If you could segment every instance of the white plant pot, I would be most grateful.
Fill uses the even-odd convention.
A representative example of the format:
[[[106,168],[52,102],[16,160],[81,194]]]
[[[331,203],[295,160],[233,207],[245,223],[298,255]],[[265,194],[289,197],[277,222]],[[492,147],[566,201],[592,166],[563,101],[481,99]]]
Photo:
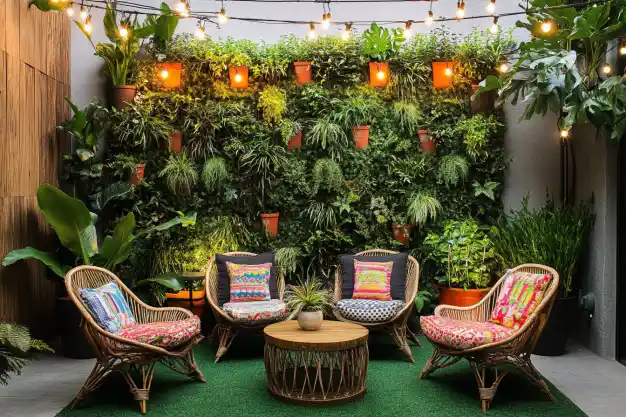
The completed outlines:
[[[297,317],[300,328],[307,331],[311,331],[318,330],[321,328],[323,321],[323,311],[315,311],[311,312],[303,311],[299,313]]]

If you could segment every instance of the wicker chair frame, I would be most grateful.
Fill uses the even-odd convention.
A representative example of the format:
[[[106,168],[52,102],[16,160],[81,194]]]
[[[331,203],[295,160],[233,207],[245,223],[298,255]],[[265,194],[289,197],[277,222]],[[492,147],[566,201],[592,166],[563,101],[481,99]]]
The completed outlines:
[[[114,274],[105,269],[92,266],[78,266],[67,273],[65,282],[68,293],[82,315],[81,326],[97,357],[96,363],[86,382],[70,405],[73,408],[100,385],[107,376],[114,372],[120,373],[128,384],[130,392],[139,403],[141,413],[145,414],[156,363],[160,362],[177,372],[202,382],[206,382],[203,374],[196,364],[192,348],[200,342],[204,337],[200,334],[183,344],[172,348],[163,348],[120,337],[107,331],[97,324],[79,295],[79,288],[97,288],[112,281],[117,284],[129,305],[138,324],[184,320],[193,317],[193,313],[181,308],[155,308],[144,303]]]
[[[492,402],[501,381],[511,369],[517,368],[554,401],[555,397],[551,393],[545,381],[531,362],[531,353],[540,336],[548,318],[557,295],[559,279],[558,273],[551,267],[535,264],[524,264],[512,269],[513,272],[519,271],[533,273],[550,274],[552,278],[546,291],[546,295],[531,315],[516,333],[503,340],[464,350],[459,350],[439,344],[429,339],[435,348],[419,377],[423,379],[436,370],[450,366],[463,359],[467,359],[470,364],[478,384],[482,410],[486,412]],[[439,305],[435,310],[435,315],[470,322],[485,322],[489,321],[506,277],[502,276],[499,280],[479,303],[468,307],[458,307],[447,305]],[[495,370],[492,385],[488,385],[489,369]],[[498,373],[498,367],[506,368]]]
[[[341,321],[358,324],[367,327],[370,331],[385,331],[391,335],[394,342],[408,359],[414,363],[410,347],[407,341],[407,337],[411,339],[419,346],[421,346],[415,334],[410,331],[407,326],[407,321],[412,310],[413,303],[418,291],[419,271],[420,273],[419,264],[412,256],[408,256],[405,284],[405,306],[391,319],[385,322],[369,323],[352,321],[342,316],[340,312],[335,308],[333,311],[336,318]],[[342,299],[342,286],[341,265],[338,265],[335,272],[335,279],[333,299],[335,304]],[[386,256],[392,254],[396,254],[399,252],[381,249],[375,249],[373,250],[368,250],[357,253],[356,256]]]
[[[219,304],[219,287],[217,266],[215,262],[215,257],[211,257],[207,266],[205,284],[207,300],[214,314],[217,323],[213,331],[213,338],[218,340],[218,348],[215,360],[216,364],[223,357],[237,335],[242,332],[261,332],[267,325],[284,320],[283,318],[270,320],[246,321],[239,321],[235,320],[224,311]],[[277,287],[279,299],[283,300],[285,288],[285,283],[284,276],[281,272],[277,271]],[[229,256],[256,256],[257,254],[249,252],[230,252],[223,254]]]

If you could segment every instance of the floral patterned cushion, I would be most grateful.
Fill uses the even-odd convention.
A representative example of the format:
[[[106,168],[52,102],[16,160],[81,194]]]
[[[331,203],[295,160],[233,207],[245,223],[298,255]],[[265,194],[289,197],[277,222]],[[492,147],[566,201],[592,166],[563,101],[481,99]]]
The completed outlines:
[[[519,271],[514,273],[508,272],[492,313],[491,322],[516,330],[520,328],[534,311],[543,299],[548,285],[551,280],[551,274],[535,274]]]
[[[269,301],[271,298],[269,285],[272,263],[267,263],[256,265],[245,265],[226,262],[226,264],[230,278],[230,303],[238,302]]]
[[[335,307],[344,318],[357,322],[369,322],[374,323],[387,321],[395,317],[398,312],[406,304],[400,300],[383,301],[379,300],[355,299],[343,299],[338,301]]]
[[[433,342],[439,344],[452,348],[462,350],[468,349],[495,342],[501,341],[514,334],[515,330],[489,322],[471,322],[458,320],[439,316],[424,316],[420,318],[421,329],[424,335]]]
[[[287,311],[285,303],[282,301],[277,299],[273,299],[269,301],[237,302],[225,303],[223,306],[223,310],[234,319],[238,321],[250,321],[279,320],[283,318],[287,315]]]
[[[115,334],[121,337],[163,348],[172,348],[180,345],[190,340],[200,333],[200,320],[196,315],[185,320],[139,324],[125,328]]]
[[[393,262],[367,262],[354,259],[354,288],[352,298],[357,299],[383,300],[388,301],[392,300],[391,295],[391,278]]]

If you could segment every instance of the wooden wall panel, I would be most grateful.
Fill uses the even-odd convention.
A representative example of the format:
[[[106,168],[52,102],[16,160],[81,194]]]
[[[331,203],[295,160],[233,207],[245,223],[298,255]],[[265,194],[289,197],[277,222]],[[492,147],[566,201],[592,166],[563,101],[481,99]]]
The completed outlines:
[[[28,0],[0,0],[0,258],[15,248],[31,246],[48,251],[54,250],[55,242],[47,224],[37,208],[36,191],[41,182],[58,183],[62,152],[70,151],[67,135],[57,133],[56,127],[70,116],[69,106],[63,101],[63,95],[70,95],[70,39],[69,20],[63,14],[47,13],[28,7]],[[6,268],[0,267],[0,321],[18,322],[30,326],[34,333],[43,337],[54,336],[54,284],[44,279],[45,268],[37,262],[21,262]]]

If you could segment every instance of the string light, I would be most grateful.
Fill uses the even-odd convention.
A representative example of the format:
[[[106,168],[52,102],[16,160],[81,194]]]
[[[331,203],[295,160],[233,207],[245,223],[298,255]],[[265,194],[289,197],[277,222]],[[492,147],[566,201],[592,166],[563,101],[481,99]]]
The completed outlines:
[[[242,80],[242,75],[240,74],[239,73],[237,69],[236,72],[234,79],[235,83],[240,84]]]
[[[347,22],[341,36],[343,40],[346,41],[350,38],[351,34],[351,28],[352,24]]]
[[[169,73],[167,69],[163,68],[161,71],[160,76],[163,80],[167,79],[169,77]]]
[[[486,8],[487,12],[490,14],[494,14],[496,10],[496,0],[489,0],[489,2]]]
[[[550,33],[552,30],[552,21],[549,20],[545,20],[541,25],[541,31],[544,33]]]
[[[323,30],[327,30],[328,29],[330,25],[331,13],[329,12],[323,14],[322,23],[321,25]]]
[[[444,71],[444,74],[449,77],[451,77],[453,73],[452,69],[449,67],[447,65]]]
[[[457,21],[461,21],[464,18],[465,14],[465,5],[464,0],[460,0],[457,2],[457,6],[456,17]]]
[[[412,24],[412,21],[407,21],[405,24],[405,28],[403,33],[403,37],[408,40],[409,39],[411,38],[412,34],[411,28]]]
[[[74,14],[73,3],[70,3],[68,6],[68,8],[66,10],[67,15],[70,17],[72,17]]]
[[[602,72],[605,74],[610,74],[612,70],[610,65],[607,63],[605,63],[602,69]]]
[[[92,19],[90,14],[88,14],[85,20],[85,22],[83,26],[83,29],[87,34],[91,34],[92,30],[92,28],[91,19]]]
[[[499,67],[499,71],[502,73],[507,73],[509,71],[509,67],[508,63],[504,62]]]
[[[310,28],[308,34],[308,38],[311,39],[315,39],[317,35],[316,36],[316,31],[314,23],[311,22],[310,24]]]
[[[205,32],[205,25],[203,21],[199,20],[198,23],[195,34],[195,37],[199,40],[204,40],[205,38],[206,33]]]
[[[428,16],[425,21],[425,24],[428,26],[432,25],[433,21],[433,13],[431,9],[428,13]]]
[[[620,55],[626,55],[626,44],[624,44],[620,47],[619,51]]]
[[[121,25],[119,30],[119,34],[120,36],[123,40],[127,40],[129,35],[129,30],[125,25]]]
[[[383,71],[380,69],[378,70],[376,75],[379,80],[383,80],[385,79],[385,75],[384,71]]]
[[[568,138],[570,133],[569,130],[565,129],[561,129],[560,132],[560,136],[562,139],[566,139]]]
[[[224,7],[222,7],[220,11],[217,16],[218,16],[218,21],[220,24],[224,24],[228,22],[228,18],[226,14],[226,11]]]
[[[84,6],[81,5],[80,12],[80,18],[83,22],[87,22],[86,21],[89,15],[87,11]]]
[[[496,15],[493,19],[493,21],[490,31],[492,34],[496,34],[499,32],[500,28],[498,24],[498,18]]]
[[[176,6],[176,11],[179,16],[185,18],[189,17],[190,11],[190,6],[187,0],[180,0],[178,4]]]

